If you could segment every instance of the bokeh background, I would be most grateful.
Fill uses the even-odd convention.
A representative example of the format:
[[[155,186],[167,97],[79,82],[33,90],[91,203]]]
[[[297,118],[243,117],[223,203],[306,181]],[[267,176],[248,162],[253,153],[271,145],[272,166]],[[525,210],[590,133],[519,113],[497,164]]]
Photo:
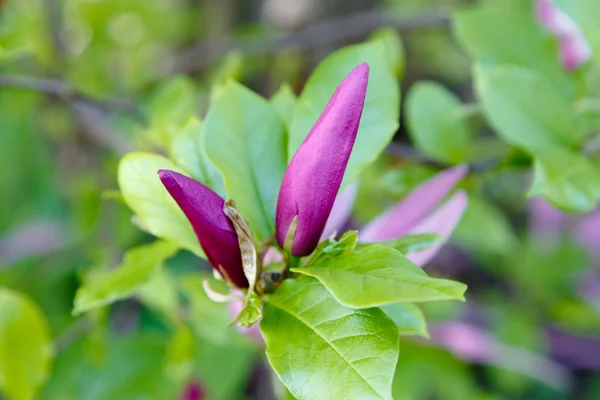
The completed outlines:
[[[403,99],[417,81],[436,81],[466,103],[473,102],[472,59],[453,33],[451,13],[486,0],[0,0],[0,286],[22,294],[41,310],[41,315],[20,314],[35,340],[42,319],[52,339],[53,361],[29,382],[25,379],[22,399],[134,400],[139,399],[274,399],[282,394],[257,346],[231,329],[231,335],[218,335],[210,327],[222,324],[224,316],[202,296],[201,279],[182,278],[207,266],[189,253],[178,254],[161,274],[134,297],[80,316],[72,316],[73,298],[81,283],[119,264],[125,250],[152,239],[139,229],[119,195],[116,177],[119,158],[131,150],[157,150],[172,126],[185,122],[191,110],[201,116],[206,112],[215,85],[234,78],[268,98],[286,81],[297,94],[315,65],[335,49],[364,40],[384,27],[400,33],[405,61],[402,83]],[[427,268],[429,273],[468,283],[467,304],[437,304],[425,307],[433,340],[403,338],[394,389],[396,399],[600,399],[600,212],[569,216],[541,200],[527,200],[524,190],[531,178],[530,160],[518,153],[505,163],[508,146],[491,135],[475,109],[472,124],[488,134],[469,156],[471,172],[462,185],[469,191],[469,207],[451,241]],[[357,225],[366,222],[447,164],[421,153],[412,146],[403,111],[399,132],[384,154],[363,177],[352,221]],[[21,350],[19,335],[0,333],[0,375],[25,359],[20,355],[48,350],[49,343]],[[172,323],[184,309],[196,316],[191,331]],[[0,313],[21,312],[0,303]],[[515,40],[508,34],[497,40]]]

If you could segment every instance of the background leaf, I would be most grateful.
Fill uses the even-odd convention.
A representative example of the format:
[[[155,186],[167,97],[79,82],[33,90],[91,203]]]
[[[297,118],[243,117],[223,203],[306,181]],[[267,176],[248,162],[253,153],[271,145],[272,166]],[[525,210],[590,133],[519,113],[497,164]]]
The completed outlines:
[[[509,143],[527,150],[534,154],[539,149],[557,146],[571,146],[577,143],[584,137],[584,133],[577,121],[570,105],[555,87],[553,82],[546,78],[537,71],[514,66],[486,67],[475,68],[476,89],[477,94],[492,125],[500,136]]]
[[[143,228],[158,238],[175,243],[181,247],[194,253],[199,256],[204,256],[192,227],[186,217],[161,183],[157,173],[159,169],[170,169],[181,173],[185,173],[172,162],[163,156],[147,153],[130,153],[121,160],[118,173],[119,185],[124,199],[127,204],[136,214]]]
[[[0,288],[0,388],[10,399],[21,400],[33,400],[39,388],[45,380],[50,368],[52,357],[52,344],[48,322],[36,304],[26,296],[6,288]]]
[[[291,87],[287,84],[283,84],[275,94],[269,100],[273,107],[277,112],[283,120],[288,127],[291,123],[293,117],[297,99]]]
[[[78,314],[94,308],[106,305],[130,296],[144,285],[149,282],[156,269],[167,259],[174,255],[178,249],[175,245],[158,241],[149,245],[138,246],[127,252],[121,265],[116,269],[97,277],[90,282],[80,286],[75,296],[73,313]]]
[[[600,199],[600,170],[594,166],[582,156],[576,153],[558,148],[552,148],[537,153],[534,165],[534,179],[529,192],[529,196],[542,196],[558,207],[574,212],[583,212],[592,210]]]
[[[400,335],[417,335],[429,338],[427,327],[424,314],[418,306],[412,303],[395,303],[382,306],[381,308],[386,314],[396,325]]]
[[[439,84],[425,81],[413,85],[407,97],[406,116],[410,135],[416,147],[425,154],[441,162],[455,164],[467,161],[472,134],[467,119],[461,116],[461,102],[456,96]]]
[[[271,365],[291,393],[299,399],[329,398],[334,399],[391,399],[391,385],[398,353],[398,332],[392,321],[379,309],[353,310],[340,305],[318,281],[304,277],[285,281],[276,292],[268,297],[264,306],[261,328],[267,347],[266,353]]]
[[[466,289],[464,284],[448,280],[431,278],[421,269],[410,261],[399,252],[393,249],[379,245],[373,245],[353,253],[325,259],[321,262],[301,268],[293,268],[293,272],[314,277],[321,281],[339,302],[349,307],[360,308],[365,308],[398,302],[418,302],[440,300],[464,300],[463,294]]]
[[[386,58],[386,46],[378,41],[346,47],[333,53],[320,63],[309,78],[299,98],[290,129],[290,136],[288,146],[288,158],[291,159],[320,115],[336,88],[353,69],[363,62],[367,62],[370,67],[370,72],[366,98],[356,141],[345,174],[341,190],[355,179],[365,167],[372,163],[390,141],[398,127],[400,100],[399,84]]]
[[[286,148],[286,130],[282,119],[266,100],[234,81],[230,81],[224,86],[207,114],[204,124],[204,136],[206,152],[213,163],[222,173],[228,197],[234,200],[239,211],[259,240],[264,240],[274,233],[274,217],[279,189],[287,165]]]
[[[188,122],[174,138],[171,148],[171,156],[175,162],[188,172],[191,177],[209,187],[218,194],[223,197],[225,196],[225,190],[222,177],[219,171],[209,160],[204,147],[204,132],[202,123],[196,118],[192,118]]]

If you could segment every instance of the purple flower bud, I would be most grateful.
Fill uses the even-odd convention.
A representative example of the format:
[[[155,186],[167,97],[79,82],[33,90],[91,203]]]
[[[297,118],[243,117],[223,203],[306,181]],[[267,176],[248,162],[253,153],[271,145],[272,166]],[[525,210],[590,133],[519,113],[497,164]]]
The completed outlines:
[[[292,221],[296,218],[296,227],[291,248],[292,254],[296,256],[306,256],[314,250],[318,243],[337,195],[356,137],[365,100],[369,71],[369,65],[363,63],[353,70],[338,87],[321,115],[292,159],[284,176],[278,199],[276,218],[276,234],[279,244],[283,247]]]
[[[236,232],[230,220],[223,212],[224,200],[213,191],[195,180],[173,171],[167,170],[159,170],[158,174],[164,186],[182,210],[191,224],[206,255],[211,264],[224,278],[240,288],[245,288],[249,286],[243,270],[240,250]]]
[[[541,25],[556,36],[559,41],[561,61],[565,69],[571,71],[576,69],[581,65],[589,60],[591,56],[591,48],[577,25],[566,13],[555,7],[552,0],[536,0],[536,15],[537,19]]]

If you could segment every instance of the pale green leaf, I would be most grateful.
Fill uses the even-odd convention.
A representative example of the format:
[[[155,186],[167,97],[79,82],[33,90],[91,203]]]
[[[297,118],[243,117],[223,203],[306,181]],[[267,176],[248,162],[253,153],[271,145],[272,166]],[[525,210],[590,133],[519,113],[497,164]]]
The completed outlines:
[[[581,141],[585,134],[578,122],[575,114],[571,106],[557,90],[551,81],[546,78],[537,71],[515,66],[487,67],[480,66],[475,69],[476,85],[477,94],[492,125],[500,136],[509,143],[522,148],[534,154],[540,149],[558,146],[571,146]]]
[[[163,83],[154,91],[146,102],[145,106],[145,110],[150,119],[147,134],[154,140],[166,148],[169,148],[173,139],[177,132],[187,121],[191,117],[197,114],[198,103],[197,99],[195,86],[192,80],[183,76],[177,76],[167,80]]]
[[[291,269],[295,272],[314,277],[321,281],[339,302],[349,307],[360,308],[368,308],[398,302],[420,302],[440,300],[464,300],[465,284],[448,280],[431,278],[420,268],[414,264],[395,249],[379,245],[372,245],[354,253],[328,258],[320,262],[307,267]]]
[[[178,248],[170,243],[157,241],[151,244],[139,246],[130,250],[126,253],[120,266],[109,272],[96,277],[79,288],[75,296],[73,314],[77,314],[109,304],[132,295],[150,281],[156,269],[167,259],[171,257],[177,252]]]
[[[170,154],[174,161],[185,170],[188,172],[191,177],[209,187],[214,191],[221,196],[225,196],[225,190],[222,177],[219,171],[209,160],[205,151],[203,137],[204,133],[202,123],[196,118],[192,118],[175,137],[172,143]]]
[[[138,290],[138,296],[140,301],[147,307],[159,315],[166,322],[171,325],[177,325],[181,320],[180,303],[175,280],[167,268],[158,268],[152,275],[149,281]]]
[[[260,326],[266,343],[266,353],[270,364],[291,393],[300,400],[324,399],[391,399],[391,386],[398,356],[398,331],[393,322],[378,308],[358,310],[341,306],[318,281],[307,277],[288,279],[271,295],[267,297]]]
[[[358,231],[347,231],[340,237],[339,241],[329,238],[319,243],[312,256],[306,265],[309,266],[318,263],[327,258],[337,256],[344,254],[352,253],[357,245],[358,237]]]
[[[385,45],[379,41],[374,41],[363,44],[349,46],[335,52],[322,61],[311,75],[299,97],[290,129],[290,136],[288,144],[288,158],[291,159],[321,114],[337,87],[351,71],[363,62],[367,62],[370,67],[370,72],[366,98],[356,141],[344,177],[342,188],[356,179],[363,169],[372,163],[384,149],[397,131],[399,121],[400,99],[399,84],[388,62]]]
[[[142,227],[154,236],[173,243],[200,256],[204,256],[196,236],[191,225],[177,204],[165,189],[158,176],[158,169],[169,169],[181,173],[185,173],[171,161],[159,155],[147,153],[130,153],[121,160],[118,173],[119,185],[124,199],[128,206],[134,211]]]
[[[386,314],[396,325],[400,335],[417,335],[429,338],[425,317],[421,309],[416,304],[410,303],[395,303],[382,306],[381,308]]]
[[[377,30],[368,38],[373,41],[380,41],[385,47],[385,55],[390,67],[395,72],[396,76],[401,78],[404,74],[406,61],[405,60],[405,52],[401,37],[396,29],[389,27],[385,27]]]
[[[222,89],[219,95],[207,114],[204,124],[204,134],[205,148],[210,160],[222,173],[228,197],[234,200],[238,209],[258,239],[263,241],[274,233],[274,217],[279,189],[287,166],[286,147],[286,130],[283,120],[266,100],[238,83],[230,81]]]
[[[420,251],[428,248],[441,241],[443,238],[437,234],[431,233],[425,233],[423,234],[419,234],[407,235],[400,238],[382,243],[383,245],[394,248],[403,254],[408,254]]]
[[[280,88],[269,100],[273,107],[278,113],[287,125],[288,127],[292,121],[297,99],[291,87],[287,84],[283,84]]]
[[[455,164],[467,161],[472,133],[468,121],[460,115],[462,103],[456,96],[439,84],[434,82],[422,82],[414,85],[409,92],[407,99],[407,121],[411,138],[418,150],[440,162]]]
[[[534,179],[529,192],[529,196],[541,196],[558,207],[573,212],[584,212],[593,210],[600,199],[600,171],[596,168],[582,155],[566,150],[558,148],[552,148],[537,153],[534,165]]]
[[[0,288],[0,391],[4,392],[10,399],[19,400],[33,400],[38,390],[47,377],[50,367],[53,354],[51,337],[47,320],[37,305],[26,296],[6,288]]]

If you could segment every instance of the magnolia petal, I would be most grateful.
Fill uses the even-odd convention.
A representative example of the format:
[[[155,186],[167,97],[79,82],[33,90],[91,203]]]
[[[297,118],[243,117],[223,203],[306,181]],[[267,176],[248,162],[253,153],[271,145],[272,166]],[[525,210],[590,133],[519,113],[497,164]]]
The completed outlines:
[[[413,229],[409,232],[410,234],[435,233],[445,239],[423,250],[408,254],[407,258],[417,265],[422,267],[437,254],[444,244],[449,238],[460,221],[468,203],[468,198],[467,193],[461,190],[456,193],[440,207]]]
[[[576,69],[581,65],[590,59],[592,54],[590,46],[577,25],[569,16],[554,5],[552,0],[536,0],[536,17],[541,25],[556,36],[559,40],[561,61],[566,70],[572,71]]]
[[[322,234],[320,240],[323,240],[335,234],[340,232],[344,225],[348,220],[351,214],[358,191],[358,182],[355,182],[342,191],[336,198],[332,209]]]
[[[283,179],[277,204],[276,221],[276,234],[279,245],[283,248],[286,235],[293,220],[297,217],[297,224],[291,250],[294,255],[299,257],[308,255],[314,250],[318,243],[334,203],[355,141],[364,104],[368,82],[369,66],[364,62],[353,70],[338,87],[321,115],[291,160]]]
[[[463,178],[469,169],[465,164],[440,172],[410,192],[404,199],[377,217],[360,230],[360,242],[375,242],[392,240],[408,234],[425,218],[429,215],[440,202]]]
[[[176,172],[167,170],[159,170],[158,174],[164,186],[186,216],[211,264],[225,279],[231,281],[235,286],[244,288],[248,286],[248,282],[244,274],[239,246],[236,232],[231,222],[224,212],[223,208],[225,201],[216,193],[196,180]]]

